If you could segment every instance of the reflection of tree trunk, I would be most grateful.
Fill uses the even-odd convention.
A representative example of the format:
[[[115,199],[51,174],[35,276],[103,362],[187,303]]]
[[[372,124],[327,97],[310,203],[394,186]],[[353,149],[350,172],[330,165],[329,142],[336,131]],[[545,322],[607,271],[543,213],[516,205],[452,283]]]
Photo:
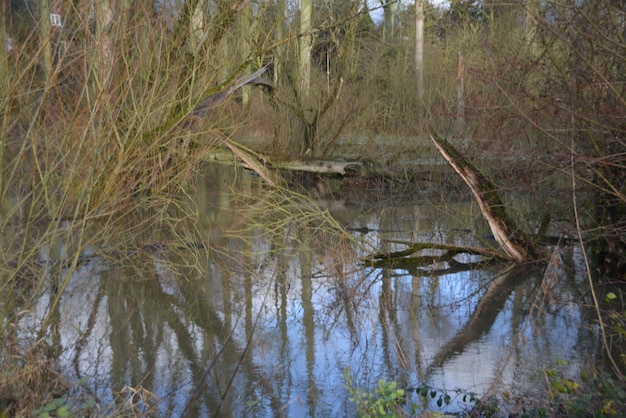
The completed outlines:
[[[315,326],[314,309],[312,301],[312,253],[310,248],[303,246],[300,250],[300,259],[302,290],[302,299],[303,319],[302,317],[305,339],[306,365],[308,385],[307,392],[307,403],[309,410],[311,416],[316,416],[316,408],[318,395],[318,391],[315,376],[315,365],[316,361],[315,352]],[[302,242],[308,243],[309,239],[303,238]]]
[[[379,297],[379,316],[381,337],[382,355],[383,363],[388,370],[393,369],[393,362],[391,356],[391,351],[393,350],[394,342],[390,336],[389,328],[392,321],[392,312],[395,310],[392,303],[391,276],[392,269],[388,268],[383,268],[380,273],[381,287]]]
[[[423,274],[416,274],[412,276],[411,283],[412,294],[411,297],[410,312],[411,328],[413,340],[413,345],[415,350],[414,359],[418,381],[426,381],[426,376],[422,367],[423,363],[422,359],[423,351],[422,339],[420,333],[421,310],[420,303],[420,291],[423,279]]]
[[[132,327],[130,324],[138,309],[145,309],[141,300],[132,300],[133,293],[126,282],[112,277],[109,280],[104,272],[103,277],[105,288],[111,332],[109,338],[110,349],[112,353],[110,373],[111,377],[111,387],[112,391],[118,391],[127,386],[139,383],[144,375],[136,376],[142,372],[134,368],[136,363],[131,365],[131,358],[137,359],[139,346],[132,343],[131,338]],[[146,340],[140,350],[145,350]],[[127,377],[130,373],[130,382],[127,381]],[[145,316],[154,320],[154,316]]]
[[[426,381],[422,364],[423,347],[419,324],[421,319],[420,300],[420,291],[423,279],[423,271],[417,267],[414,271],[410,271],[411,276],[411,293],[410,314],[411,328],[413,340],[413,346],[415,351],[414,356],[414,361],[419,382],[420,381]],[[413,217],[413,229],[411,238],[412,242],[418,242],[420,231],[422,231],[420,220],[422,217],[420,205],[414,205],[412,213]]]
[[[381,335],[383,354],[383,362],[390,371],[396,361],[392,359],[392,352],[400,347],[393,335],[393,329],[397,322],[397,318],[395,306],[393,299],[392,274],[393,270],[389,267],[381,268],[380,278],[381,282],[381,286],[379,298],[379,318],[381,329]],[[385,208],[381,210],[379,220],[379,230],[393,230],[392,218],[393,218],[392,208]],[[381,240],[380,243],[382,251],[390,251],[390,243],[386,240]]]
[[[244,349],[244,354],[240,361],[241,361],[244,370],[254,370],[253,358],[251,353],[256,341],[254,337],[257,321],[253,309],[254,305],[253,282],[252,273],[246,272],[244,280],[244,297],[245,303],[244,332],[246,340],[246,346]],[[251,240],[244,239],[242,242],[242,247],[240,251],[243,256],[242,264],[246,266],[252,265],[253,261],[251,255],[254,250],[251,247]],[[247,378],[246,383],[246,393],[253,393],[254,386],[256,383]],[[233,373],[233,379],[238,371],[238,366]],[[260,316],[260,313],[255,314]],[[232,326],[227,327],[232,329]],[[230,315],[231,313],[226,314]]]
[[[93,301],[94,302],[87,304],[91,306],[91,312],[88,318],[85,329],[80,332],[80,339],[76,342],[74,352],[74,358],[73,360],[76,377],[80,380],[82,377],[80,367],[80,358],[82,354],[82,350],[89,341],[90,336],[91,336],[97,320],[98,318],[99,307],[104,295],[104,288],[101,278],[98,281],[98,290]],[[97,278],[92,276],[95,281]]]
[[[493,325],[497,317],[513,290],[514,286],[518,285],[521,277],[526,277],[525,273],[530,269],[524,267],[508,266],[505,270],[500,273],[491,283],[484,294],[481,298],[467,323],[457,335],[440,349],[429,366],[426,375],[430,375],[434,369],[441,367],[444,363],[465,350],[467,346],[478,339],[489,331]]]
[[[280,302],[279,308],[277,314],[277,319],[280,335],[280,340],[279,359],[285,359],[289,358],[289,348],[288,327],[287,322],[288,318],[288,301],[287,297],[289,286],[287,279],[287,268],[288,264],[284,261],[282,256],[279,255],[277,270],[278,299]],[[282,366],[277,369],[277,387],[285,387],[288,374],[287,367]]]
[[[202,288],[203,284],[189,281],[179,284],[183,301],[178,300],[173,297],[162,292],[161,309],[165,306],[171,307],[168,311],[168,317],[179,318],[181,312],[185,312],[188,323],[193,323],[207,335],[206,342],[211,341],[214,349],[213,357],[209,363],[203,362],[199,363],[194,360],[193,350],[181,350],[186,354],[193,377],[193,387],[187,400],[187,407],[182,415],[189,416],[197,416],[192,413],[192,409],[197,407],[198,398],[205,398],[208,410],[214,413],[221,411],[226,415],[227,403],[233,401],[228,392],[222,392],[220,382],[218,376],[228,376],[229,369],[234,370],[244,356],[249,355],[245,353],[245,348],[241,348],[233,338],[233,329],[225,327],[220,316],[210,304],[206,293],[210,290]],[[270,399],[270,403],[275,412],[276,416],[282,416],[280,409],[281,405],[280,400],[267,380],[259,372],[259,368],[250,361],[244,369],[248,380],[256,382],[266,398]],[[181,322],[180,327],[171,327],[177,331],[177,338],[189,339],[187,328]],[[212,382],[207,381],[212,373],[214,377]]]

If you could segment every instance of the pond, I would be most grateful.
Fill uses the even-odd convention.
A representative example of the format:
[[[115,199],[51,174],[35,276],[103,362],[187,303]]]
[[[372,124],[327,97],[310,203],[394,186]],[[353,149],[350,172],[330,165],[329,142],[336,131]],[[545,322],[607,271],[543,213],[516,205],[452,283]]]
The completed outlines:
[[[407,390],[406,412],[464,412],[477,405],[471,399],[501,398],[503,394],[525,400],[545,396],[547,389],[544,370],[555,368],[565,377],[574,377],[603,357],[593,312],[589,309],[586,278],[577,246],[556,250],[549,265],[516,268],[503,264],[481,262],[479,256],[457,255],[452,260],[427,263],[412,262],[376,267],[362,261],[369,253],[399,251],[412,242],[434,242],[478,246],[494,246],[476,205],[462,192],[425,186],[409,197],[372,193],[344,194],[336,198],[312,199],[267,189],[261,180],[242,169],[217,164],[207,167],[188,203],[196,207],[197,218],[181,221],[174,236],[160,234],[153,224],[143,246],[118,257],[86,256],[61,297],[53,339],[59,346],[58,366],[71,381],[81,381],[82,396],[95,399],[99,405],[112,405],[102,415],[124,410],[151,416],[290,417],[356,417],[356,406],[351,400],[358,388],[372,393],[382,378]],[[43,318],[54,295],[49,289],[40,296],[34,309],[21,316],[23,333]],[[435,250],[424,250],[418,255],[424,258],[439,255]],[[416,393],[429,387],[426,398]],[[349,375],[352,390],[345,384]]]

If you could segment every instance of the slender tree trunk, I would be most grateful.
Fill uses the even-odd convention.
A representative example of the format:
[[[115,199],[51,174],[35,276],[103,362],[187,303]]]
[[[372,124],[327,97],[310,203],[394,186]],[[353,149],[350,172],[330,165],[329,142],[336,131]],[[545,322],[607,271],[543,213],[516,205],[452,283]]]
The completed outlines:
[[[98,54],[96,74],[98,79],[99,89],[107,90],[112,78],[115,60],[115,46],[113,30],[114,17],[113,4],[113,0],[100,0],[96,2],[96,31],[97,53]]]
[[[276,29],[275,33],[277,42],[281,42],[285,36],[285,0],[276,0],[277,14]],[[274,54],[273,69],[273,78],[274,86],[278,88],[280,80],[280,74],[282,70],[282,53],[284,49],[282,45],[277,46]]]
[[[8,47],[9,37],[6,31],[6,23],[5,18],[10,7],[5,0],[0,0],[0,87],[0,101],[0,109],[2,109],[2,117],[0,120],[0,132],[7,132],[8,118],[8,112],[4,111],[8,108],[9,104],[7,99],[9,88],[9,76],[10,72],[8,66]],[[5,135],[0,135],[0,196],[4,195],[3,187],[4,185],[4,161]]]
[[[6,97],[6,93],[9,85],[8,51],[9,37],[6,31],[6,17],[10,6],[7,5],[7,0],[0,0],[0,97]]]
[[[538,32],[539,22],[538,18],[541,11],[541,6],[538,0],[526,0],[525,24],[524,28],[526,45],[528,50],[528,57],[531,62],[537,61],[541,54],[541,46],[538,37]],[[525,84],[526,89],[528,93],[527,98],[527,105],[531,107],[535,107],[536,103],[535,99],[542,93],[539,88],[541,84],[542,75],[536,69],[527,74]],[[530,68],[535,68],[533,64]]]
[[[465,103],[464,99],[465,95],[464,62],[462,53],[459,51],[457,55],[457,115],[456,125],[457,135],[463,138],[465,137],[464,133],[465,129]]]
[[[196,5],[190,20],[190,25],[189,44],[191,52],[195,55],[199,53],[202,46],[203,46],[208,35],[207,29],[205,27],[205,23],[204,2],[198,1]]]
[[[424,64],[423,60],[424,38],[424,0],[415,0],[416,16],[416,25],[415,48],[415,66],[417,86],[418,101],[423,102],[424,96]]]
[[[533,58],[537,58],[540,53],[540,46],[537,38],[538,28],[538,22],[537,18],[540,12],[540,5],[538,0],[527,0],[526,4],[525,27],[525,35],[527,44],[529,47]]]
[[[317,156],[317,121],[319,114],[318,110],[313,109],[310,98],[311,68],[311,58],[313,42],[312,27],[312,8],[313,0],[301,0],[300,32],[299,53],[299,69],[298,73],[300,78],[300,101],[302,109],[304,129],[303,136],[302,153],[305,154],[309,153],[314,156]]]
[[[397,0],[386,0],[386,1],[383,7],[384,8],[383,23],[383,41],[390,42],[393,38],[393,34],[395,21],[396,3]]]
[[[310,90],[311,66],[311,53],[313,42],[313,35],[311,34],[312,24],[312,6],[313,0],[301,0],[300,30],[299,57],[299,66],[300,90],[302,97],[304,103],[308,101]]]
[[[52,43],[50,17],[50,7],[49,0],[39,0],[39,21],[40,43],[41,53],[40,60],[41,68],[47,77],[51,72],[53,59],[52,52]]]
[[[251,4],[247,3],[243,7],[240,13],[239,18],[240,33],[239,40],[239,47],[244,56],[248,56],[251,49],[251,39],[254,30],[253,25],[253,18]],[[242,105],[244,109],[248,109],[250,104],[251,85],[246,85],[241,88],[241,93]]]

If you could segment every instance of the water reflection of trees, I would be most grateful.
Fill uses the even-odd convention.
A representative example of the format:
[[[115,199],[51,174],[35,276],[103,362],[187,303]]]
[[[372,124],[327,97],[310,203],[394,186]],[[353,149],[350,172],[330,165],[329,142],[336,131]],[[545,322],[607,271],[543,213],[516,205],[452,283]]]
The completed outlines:
[[[373,230],[388,231],[348,237],[342,231],[324,227],[333,223],[308,200],[289,199],[263,190],[263,199],[253,199],[255,185],[247,180],[242,185],[246,195],[205,196],[204,204],[218,203],[221,209],[206,208],[212,222],[195,224],[203,246],[172,250],[167,246],[144,247],[145,236],[138,245],[150,251],[138,251],[99,273],[98,286],[90,288],[90,303],[74,347],[73,368],[80,377],[93,369],[89,364],[95,351],[102,364],[97,373],[108,375],[110,391],[141,387],[155,394],[154,405],[134,405],[140,409],[158,408],[162,414],[175,416],[330,415],[348,408],[348,395],[342,391],[341,369],[351,367],[356,383],[365,388],[382,376],[408,386],[429,382],[434,385],[442,371],[492,332],[505,311],[510,317],[510,360],[504,359],[520,377],[530,374],[522,365],[529,341],[535,353],[555,352],[550,332],[574,326],[576,340],[593,340],[593,332],[583,326],[593,321],[582,316],[567,324],[547,323],[556,319],[550,297],[581,301],[582,295],[562,293],[570,273],[563,267],[554,268],[559,280],[546,280],[543,271],[510,269],[506,266],[455,261],[410,268],[401,264],[375,268],[364,266],[359,261],[367,251],[392,251],[394,238],[421,239],[433,227],[427,209],[413,207],[379,212],[363,222]],[[463,234],[455,230],[446,235],[445,229],[458,224],[446,224],[438,213],[438,237],[458,243]],[[183,235],[148,235],[163,243]],[[129,408],[120,395],[117,409]],[[591,357],[598,353],[591,343]]]
[[[254,385],[264,399],[269,399],[271,408],[279,415],[280,405],[272,387],[252,361],[246,360],[246,354],[255,326],[257,313],[252,311],[251,285],[244,287],[245,309],[240,313],[235,313],[227,302],[219,312],[211,303],[210,288],[205,288],[206,283],[193,279],[176,279],[166,277],[155,268],[151,275],[144,271],[141,283],[121,278],[132,276],[129,272],[112,270],[114,276],[101,278],[107,300],[109,322],[111,329],[109,340],[111,352],[111,387],[116,391],[128,386],[154,389],[163,386],[162,378],[166,378],[168,390],[157,394],[165,400],[178,398],[183,392],[185,400],[182,404],[170,404],[170,413],[182,416],[201,416],[208,412],[229,415],[233,413],[233,385],[239,385],[234,380],[238,374],[245,376],[245,381]],[[236,331],[228,321],[234,316],[244,323],[243,343],[232,334]],[[224,290],[225,300],[230,300],[229,290]],[[168,291],[163,286],[164,282],[168,284]]]

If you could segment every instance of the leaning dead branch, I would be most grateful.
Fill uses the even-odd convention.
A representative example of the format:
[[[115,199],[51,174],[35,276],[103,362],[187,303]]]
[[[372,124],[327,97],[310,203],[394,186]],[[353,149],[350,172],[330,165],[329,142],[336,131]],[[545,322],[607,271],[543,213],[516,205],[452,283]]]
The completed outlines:
[[[271,82],[260,77],[267,71],[268,66],[265,66],[248,76],[245,76],[238,79],[231,85],[220,92],[212,95],[201,101],[193,110],[191,114],[191,118],[201,118],[205,117],[207,113],[226,101],[233,93],[245,85],[252,84],[266,87],[273,90],[273,86]]]
[[[506,214],[505,208],[493,184],[487,179],[449,143],[435,134],[431,134],[430,138],[441,155],[462,179],[470,190],[490,228],[496,241],[511,259],[517,263],[524,263],[530,259],[539,257],[539,252],[521,230],[515,226]]]

